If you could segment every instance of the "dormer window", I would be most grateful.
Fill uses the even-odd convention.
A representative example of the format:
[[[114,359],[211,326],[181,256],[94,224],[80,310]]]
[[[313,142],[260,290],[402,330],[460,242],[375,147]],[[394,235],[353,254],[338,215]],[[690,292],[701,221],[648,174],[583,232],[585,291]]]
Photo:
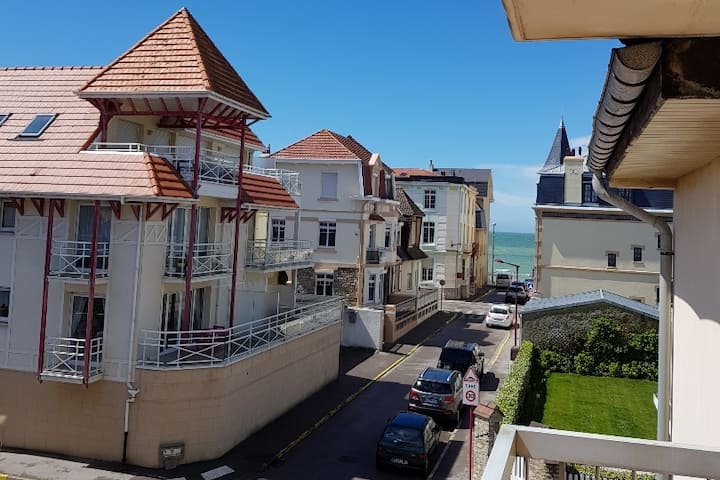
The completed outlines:
[[[52,121],[56,118],[57,114],[39,114],[34,117],[26,127],[19,135],[19,137],[38,137],[45,131]]]
[[[12,114],[8,113],[0,113],[0,125],[1,127],[10,116]]]

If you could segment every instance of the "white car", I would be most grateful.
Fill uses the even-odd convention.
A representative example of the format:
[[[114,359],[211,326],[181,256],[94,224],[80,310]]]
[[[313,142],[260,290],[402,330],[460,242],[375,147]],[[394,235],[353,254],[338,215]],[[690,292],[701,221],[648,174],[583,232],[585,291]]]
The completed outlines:
[[[510,327],[513,322],[510,309],[507,305],[495,304],[490,306],[490,308],[486,316],[486,325],[489,327],[497,326],[506,327]]]

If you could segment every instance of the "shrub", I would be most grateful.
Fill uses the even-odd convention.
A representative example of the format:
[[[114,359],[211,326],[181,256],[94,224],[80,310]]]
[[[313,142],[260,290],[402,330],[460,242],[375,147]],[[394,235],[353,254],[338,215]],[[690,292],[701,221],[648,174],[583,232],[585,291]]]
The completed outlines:
[[[551,372],[570,373],[572,370],[572,362],[568,356],[551,350],[542,350],[539,355],[540,365],[543,371],[547,374]]]
[[[614,377],[621,377],[622,375],[622,367],[620,363],[618,362],[609,362],[608,367],[608,375]]]
[[[642,373],[643,371],[642,366],[642,362],[632,361],[633,362],[626,363],[622,365],[622,370],[623,376],[635,379],[642,378]]]
[[[621,470],[600,468],[602,480],[631,480],[634,478],[637,480],[655,480],[655,475],[651,474],[637,473],[635,478],[633,477],[631,471]],[[595,473],[595,468],[587,465],[571,464],[567,464],[566,467],[567,472],[573,474],[583,474],[585,478],[592,478]]]
[[[617,360],[625,348],[625,343],[620,325],[617,320],[613,318],[600,317],[593,320],[593,325],[586,338],[584,351],[596,359],[608,362]]]
[[[576,374],[583,375],[591,375],[595,374],[596,370],[595,361],[594,357],[590,354],[586,352],[582,352],[575,356],[574,361],[574,369]]]
[[[523,341],[518,352],[510,372],[500,387],[497,394],[496,403],[503,415],[503,423],[516,424],[520,418],[521,410],[524,400],[530,377],[532,365],[534,360],[534,347],[532,343],[528,341]]]

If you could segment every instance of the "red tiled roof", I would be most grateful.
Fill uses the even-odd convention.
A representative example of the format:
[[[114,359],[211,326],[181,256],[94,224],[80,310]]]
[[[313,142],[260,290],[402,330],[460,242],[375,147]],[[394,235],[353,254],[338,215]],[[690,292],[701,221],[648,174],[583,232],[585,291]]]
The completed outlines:
[[[113,153],[80,153],[86,143],[96,136],[100,112],[72,92],[100,70],[96,67],[77,67],[72,68],[0,68],[0,112],[12,114],[0,128],[0,194],[24,196],[53,194],[60,195],[148,197],[161,196],[191,198],[191,193],[176,172],[165,160],[145,154]],[[55,119],[39,138],[17,139],[18,135],[36,114],[58,114]]]
[[[242,202],[248,204],[253,204],[274,207],[298,208],[297,204],[294,200],[275,178],[247,173],[243,173],[242,178]]]
[[[267,117],[269,113],[189,12],[182,8],[99,73],[80,89],[82,96],[90,98],[92,93],[105,94],[114,92],[123,93],[193,92],[202,93],[213,92],[243,105]]]
[[[214,133],[221,136],[226,137],[235,141],[240,141],[241,135],[239,131],[227,128],[217,128],[209,127],[202,130]],[[266,147],[255,133],[248,126],[245,136],[246,145],[263,151]]]
[[[344,160],[360,160],[365,163],[369,162],[372,155],[370,151],[350,136],[344,136],[328,130],[323,129],[270,155],[273,158],[301,159]]]
[[[418,168],[394,168],[393,170],[396,176],[400,177],[419,176],[436,176],[436,174],[429,170]]]

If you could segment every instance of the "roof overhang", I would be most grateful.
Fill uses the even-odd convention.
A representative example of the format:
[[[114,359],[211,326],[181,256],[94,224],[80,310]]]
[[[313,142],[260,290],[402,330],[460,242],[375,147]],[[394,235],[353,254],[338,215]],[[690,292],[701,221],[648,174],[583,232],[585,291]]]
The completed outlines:
[[[720,75],[714,59],[720,58],[720,38],[688,38],[663,40],[661,55],[656,67],[648,79],[643,92],[609,156],[603,166],[612,186],[619,187],[652,188],[674,188],[679,178],[720,157]],[[597,124],[592,132],[595,137],[597,130]]]
[[[718,35],[718,18],[720,18],[720,2],[714,1],[666,0],[502,0],[513,38],[520,41],[535,40],[595,38],[650,38],[714,36]]]

